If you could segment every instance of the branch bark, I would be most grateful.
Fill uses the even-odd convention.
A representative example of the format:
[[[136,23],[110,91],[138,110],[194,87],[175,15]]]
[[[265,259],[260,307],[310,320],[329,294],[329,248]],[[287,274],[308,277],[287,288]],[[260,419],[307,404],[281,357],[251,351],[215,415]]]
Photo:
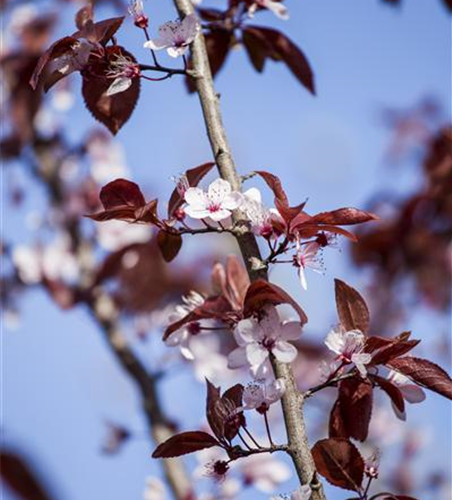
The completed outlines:
[[[215,160],[221,177],[229,182],[234,190],[241,191],[241,179],[237,172],[223,123],[219,102],[219,97],[216,93],[210,69],[204,36],[201,32],[196,38],[191,47],[196,88],[203,114],[207,133]],[[290,364],[284,364],[273,358],[272,363],[275,376],[283,378],[286,384],[286,391],[282,399],[282,404],[288,441],[288,449],[301,484],[310,484],[313,491],[311,500],[326,500],[322,485],[318,479],[313,458],[309,446],[303,413],[303,397],[298,390]],[[252,258],[261,260],[260,250],[254,236],[250,231],[235,235],[251,280],[261,278],[268,279],[266,268],[257,270],[252,267]],[[173,0],[180,15],[184,16],[194,12],[193,6],[190,0]],[[242,215],[238,212],[234,217],[234,222],[240,221]]]

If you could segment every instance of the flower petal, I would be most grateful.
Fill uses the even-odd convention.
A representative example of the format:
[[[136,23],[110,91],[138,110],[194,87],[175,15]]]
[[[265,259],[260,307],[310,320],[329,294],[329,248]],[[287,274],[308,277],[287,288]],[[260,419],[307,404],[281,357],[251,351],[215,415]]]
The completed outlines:
[[[280,332],[280,338],[284,340],[296,340],[300,337],[301,333],[301,323],[297,321],[289,321],[282,324]]]
[[[239,346],[243,346],[249,343],[253,342],[257,339],[256,334],[256,329],[259,328],[256,322],[250,319],[246,319],[239,322],[236,327],[233,333],[234,337],[236,341]]]
[[[232,190],[231,186],[229,182],[220,178],[212,182],[209,186],[207,196],[213,203],[222,205],[223,200],[230,194]]]
[[[276,342],[274,348],[273,346],[272,352],[276,358],[280,361],[285,363],[289,363],[293,361],[296,357],[298,352],[296,348],[291,344],[285,341],[281,340]]]
[[[125,91],[130,87],[132,83],[132,79],[127,77],[119,77],[115,79],[107,90],[105,94],[107,96],[111,96]]]
[[[250,365],[260,365],[268,358],[269,354],[268,350],[261,345],[255,342],[245,345],[246,357]]]
[[[234,369],[249,365],[246,353],[246,347],[238,347],[231,352],[228,356],[228,368]]]
[[[170,46],[172,44],[163,38],[156,38],[146,41],[143,46],[148,49],[155,50],[159,50],[164,49]]]
[[[188,46],[180,46],[176,47],[169,47],[167,48],[167,52],[170,57],[176,58],[181,56],[185,54],[188,50]]]
[[[220,209],[213,212],[210,212],[209,217],[214,221],[220,221],[225,219],[231,216],[231,212],[228,210],[224,209]]]

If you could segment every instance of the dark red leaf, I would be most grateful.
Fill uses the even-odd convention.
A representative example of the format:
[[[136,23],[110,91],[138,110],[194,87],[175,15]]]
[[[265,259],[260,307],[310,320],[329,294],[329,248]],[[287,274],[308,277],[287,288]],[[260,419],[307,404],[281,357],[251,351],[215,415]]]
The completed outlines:
[[[406,376],[419,385],[429,389],[442,395],[449,399],[452,399],[452,380],[446,371],[434,363],[424,359],[407,356],[395,359],[387,363],[388,367]]]
[[[93,10],[92,5],[87,5],[78,10],[75,16],[75,23],[78,30],[82,30],[88,21],[92,21],[93,19]]]
[[[212,168],[216,164],[213,162],[208,162],[197,167],[187,170],[184,175],[186,175],[190,187],[196,187],[200,181]],[[168,216],[169,218],[173,217],[174,213],[183,203],[183,199],[176,188],[172,192],[168,205]]]
[[[102,188],[99,197],[102,204],[105,210],[109,210],[124,206],[128,206],[135,209],[144,206],[146,203],[145,199],[138,185],[131,181],[121,178],[110,182]]]
[[[2,450],[0,457],[0,474],[3,483],[7,485],[15,494],[26,500],[49,500],[52,498],[50,494],[37,476],[31,465],[21,457],[16,454],[6,450]]]
[[[249,317],[266,305],[269,304],[277,305],[282,304],[289,304],[294,308],[298,315],[302,324],[307,323],[308,319],[302,308],[298,304],[290,295],[277,285],[270,283],[263,279],[258,279],[250,285],[246,294],[244,304],[244,313],[245,317]]]
[[[107,19],[93,24],[92,20],[87,19],[82,28],[73,34],[72,37],[77,38],[84,38],[93,43],[100,43],[104,45],[111,39],[121,26],[125,18],[124,16]]]
[[[90,70],[81,72],[83,76],[82,93],[86,106],[96,120],[100,121],[103,124],[114,134],[126,123],[132,114],[138,100],[140,92],[140,78],[133,78],[130,86],[126,91],[109,96],[105,94],[113,81],[108,75],[111,68],[111,64],[103,59],[99,59],[97,63],[90,64]],[[119,56],[123,56],[136,63],[135,57],[120,46],[105,47],[107,61],[113,61]]]
[[[363,442],[367,437],[372,412],[373,396],[373,390],[372,385],[369,381],[361,379],[360,377],[354,377],[340,382],[337,408],[333,409],[340,413],[341,421],[341,428],[339,429],[330,422],[330,430],[334,432],[330,437],[339,437],[354,438]],[[337,419],[337,414],[332,416]]]
[[[311,222],[330,225],[352,225],[366,222],[372,220],[378,220],[379,218],[374,214],[354,208],[342,208],[332,211],[319,213],[312,217]]]
[[[260,32],[256,31],[251,27],[247,27],[242,30],[242,40],[250,60],[253,66],[258,72],[262,72],[264,68],[266,59],[272,55],[272,50],[265,38]]]
[[[228,400],[232,403],[235,408],[238,408],[242,406],[242,400],[244,388],[242,384],[236,384],[224,392],[223,396],[222,397],[223,400]]]
[[[339,318],[342,325],[346,330],[352,330],[357,329],[364,333],[368,332],[369,322],[369,312],[366,303],[360,294],[356,290],[339,279],[335,279],[335,289],[336,305]]]
[[[393,384],[386,379],[382,377],[376,375],[372,375],[371,378],[389,397],[395,406],[399,411],[402,415],[405,411],[405,404],[403,396],[401,392],[398,387]]]
[[[182,246],[182,236],[178,233],[174,233],[163,230],[158,232],[157,241],[163,257],[166,262],[171,262],[178,254]]]
[[[155,450],[152,455],[153,458],[167,458],[176,457],[219,445],[218,441],[211,435],[201,431],[188,431],[190,432],[185,432],[175,435],[159,445]]]
[[[267,184],[272,191],[276,199],[277,199],[281,202],[287,206],[289,204],[287,196],[282,186],[282,184],[278,176],[265,171],[256,171],[255,173],[259,175]]]
[[[378,350],[372,357],[372,363],[376,365],[379,364],[384,364],[409,352],[420,343],[420,340],[412,340],[402,341],[397,339],[393,339],[392,342]]]
[[[317,471],[323,476],[332,484],[341,488],[350,490],[359,491],[363,480],[364,468],[364,461],[356,446],[347,439],[339,438],[330,438],[318,441],[313,448],[312,452]]]
[[[210,427],[213,432],[218,439],[222,440],[224,437],[224,420],[221,411],[219,411],[219,407],[221,403],[220,388],[215,386],[206,378],[207,387],[206,408],[206,417]]]
[[[77,42],[77,38],[68,36],[60,39],[53,43],[42,55],[39,59],[33,73],[29,83],[33,89],[36,89],[39,84],[43,73],[48,63],[54,59],[55,59],[70,51],[72,46]]]
[[[234,309],[241,310],[243,307],[246,294],[250,284],[249,276],[242,262],[235,256],[232,255],[227,257],[226,270],[226,294],[225,296],[229,301]]]
[[[345,427],[345,424],[343,420],[341,408],[339,399],[337,399],[334,404],[332,410],[330,414],[329,423],[329,437],[343,437],[347,436],[347,431]]]
[[[303,52],[285,35],[279,31],[268,28],[255,26],[246,30],[249,34],[251,33],[255,40],[264,38],[268,44],[268,56],[275,60],[282,60],[288,67],[294,75],[311,93],[315,94],[314,77],[309,63]],[[265,47],[263,43],[260,46]]]

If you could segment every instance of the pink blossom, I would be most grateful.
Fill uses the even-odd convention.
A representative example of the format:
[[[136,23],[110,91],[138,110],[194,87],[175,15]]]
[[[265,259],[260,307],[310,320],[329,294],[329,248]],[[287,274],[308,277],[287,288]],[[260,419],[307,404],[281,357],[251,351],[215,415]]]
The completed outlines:
[[[244,410],[250,410],[255,409],[260,413],[267,412],[270,406],[281,398],[285,391],[285,384],[283,378],[279,378],[267,384],[262,382],[257,381],[247,385],[244,390],[243,396]]]
[[[277,311],[274,306],[267,306],[263,312],[263,316],[260,320],[254,319],[247,319],[240,321],[234,331],[234,337],[239,347],[230,353],[228,359],[228,366],[231,368],[237,368],[247,366],[251,366],[256,377],[261,379],[266,373],[265,369],[271,352],[280,362],[290,363],[297,357],[297,349],[287,341],[298,339],[301,333],[301,323],[295,321],[281,322]]]
[[[271,221],[272,217],[270,210],[266,208],[262,202],[261,192],[256,188],[251,188],[243,193],[243,202],[241,207],[246,217],[250,223],[252,232],[259,236],[268,237],[272,235],[273,229]]]
[[[111,96],[125,91],[130,88],[134,79],[139,78],[141,73],[138,64],[128,57],[123,55],[118,55],[110,64],[110,68],[106,76],[113,79],[113,81],[105,93],[106,96]]]
[[[422,388],[411,382],[409,378],[395,371],[391,370],[388,375],[388,380],[392,383],[397,386],[401,393],[404,399],[411,404],[415,404],[424,401],[426,397],[425,393]],[[401,420],[405,420],[406,416],[404,412],[402,413],[393,403],[392,405],[393,409],[397,417]]]
[[[294,264],[298,269],[298,273],[301,285],[307,291],[307,282],[305,274],[305,270],[309,268],[317,272],[321,273],[323,269],[323,263],[319,255],[321,247],[317,242],[313,242],[302,245],[301,245],[298,239],[296,253],[294,257]]]
[[[230,183],[222,179],[218,179],[210,184],[207,192],[197,187],[191,187],[186,190],[184,197],[188,205],[185,208],[185,213],[189,216],[195,219],[202,219],[210,217],[213,221],[221,221],[231,216],[233,210],[237,209],[240,205],[242,201],[242,195],[237,192],[233,192]]]
[[[251,6],[248,10],[248,16],[252,18],[254,14],[259,7],[267,9],[271,11],[274,15],[283,20],[289,20],[289,14],[288,10],[282,3],[278,1],[268,0],[256,0]]]
[[[338,355],[338,360],[347,364],[351,363],[354,364],[364,378],[367,372],[365,366],[371,362],[371,354],[362,352],[365,344],[365,336],[361,331],[357,330],[346,331],[341,327],[331,330],[326,338],[325,343],[329,349]]]
[[[179,346],[181,353],[186,359],[191,360],[195,359],[194,355],[191,349],[191,341],[193,337],[201,333],[201,327],[199,322],[191,322],[184,325],[179,329],[175,331],[169,336],[165,342],[166,345],[172,347]],[[181,319],[199,306],[202,305],[205,299],[202,295],[192,290],[188,295],[182,298],[184,304],[176,306],[174,313],[169,316],[169,322],[170,324]]]
[[[186,53],[189,45],[193,42],[200,30],[200,25],[195,14],[189,14],[181,21],[170,21],[159,27],[159,37],[145,42],[144,47],[154,50],[166,49],[169,56],[173,57],[177,57]]]
[[[254,486],[257,489],[265,493],[270,493],[280,484],[291,478],[291,471],[288,465],[269,454],[257,454],[240,460],[238,463],[238,468],[242,474],[245,484]]]

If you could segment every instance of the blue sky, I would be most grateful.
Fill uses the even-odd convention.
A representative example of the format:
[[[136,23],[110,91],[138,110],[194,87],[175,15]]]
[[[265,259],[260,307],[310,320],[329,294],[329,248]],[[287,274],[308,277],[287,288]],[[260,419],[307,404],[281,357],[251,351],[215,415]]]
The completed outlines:
[[[240,173],[260,168],[279,174],[293,203],[309,198],[309,207],[312,212],[344,206],[362,206],[373,193],[385,188],[408,192],[414,179],[406,174],[394,185],[393,166],[382,164],[389,133],[378,122],[382,107],[410,107],[428,94],[437,97],[449,115],[451,107],[451,21],[439,0],[405,0],[400,8],[390,7],[377,0],[287,0],[292,19],[286,23],[276,20],[269,12],[255,18],[254,24],[270,25],[285,31],[307,54],[316,75],[317,97],[305,91],[283,65],[269,61],[262,76],[253,71],[243,50],[234,50],[217,80],[225,122]],[[98,452],[105,431],[104,419],[118,420],[143,434],[145,426],[140,414],[139,402],[130,382],[124,378],[87,315],[82,309],[63,313],[56,309],[43,292],[31,292],[22,303],[21,329],[3,332],[3,439],[27,451],[49,478],[60,498],[68,500],[140,500],[146,475],[159,474],[159,464],[149,459],[151,448],[145,438],[132,441],[118,457],[107,458]],[[133,176],[150,196],[172,191],[170,176],[211,159],[197,98],[186,94],[182,81],[175,77],[169,82],[144,84],[139,104],[131,120],[117,136],[124,146]],[[301,293],[291,268],[273,273],[274,279],[292,291],[309,314],[311,332],[325,332],[336,320],[333,305],[333,277],[339,277],[359,287],[365,280],[349,266],[346,251],[328,254],[326,276],[311,276],[310,293]],[[425,405],[409,408],[409,424],[427,424],[434,437],[424,450],[423,467],[450,463],[450,434],[450,404],[431,393]],[[201,418],[203,390],[192,381],[177,377],[170,385],[164,402],[173,416],[185,411],[191,424]],[[22,210],[4,209],[3,230],[6,237],[18,241],[31,240],[22,223],[29,209],[43,204],[40,194],[32,194]],[[405,329],[414,329],[417,337],[428,339],[434,328],[448,328],[449,318],[433,318],[422,311],[411,318]],[[80,98],[68,117],[69,131],[74,140],[94,125]],[[118,39],[144,63],[149,56],[143,48],[141,35],[128,20]],[[176,16],[169,0],[146,1],[153,32],[159,24]],[[180,258],[186,258],[199,252],[198,244],[191,241]],[[182,387],[187,400],[175,399],[170,391]],[[66,26],[61,26],[61,35],[72,31],[69,15]],[[239,499],[266,499],[266,495],[243,495]],[[331,494],[331,500],[347,497],[346,492]],[[213,0],[205,5],[215,6],[219,0]],[[108,11],[99,10],[99,19]]]

